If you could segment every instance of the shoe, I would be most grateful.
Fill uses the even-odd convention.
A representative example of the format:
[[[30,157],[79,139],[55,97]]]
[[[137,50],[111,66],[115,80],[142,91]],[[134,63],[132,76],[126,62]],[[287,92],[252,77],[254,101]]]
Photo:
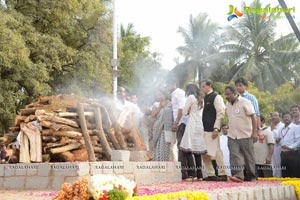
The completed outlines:
[[[228,179],[227,175],[220,175],[222,176],[218,176],[218,181],[228,181]]]
[[[230,179],[230,180],[234,182],[243,182],[243,180],[242,179],[237,177],[232,176],[228,178]]]
[[[203,179],[205,181],[218,181],[218,177],[216,176],[209,176]]]
[[[250,182],[254,182],[257,181],[257,178],[245,178],[244,181]]]

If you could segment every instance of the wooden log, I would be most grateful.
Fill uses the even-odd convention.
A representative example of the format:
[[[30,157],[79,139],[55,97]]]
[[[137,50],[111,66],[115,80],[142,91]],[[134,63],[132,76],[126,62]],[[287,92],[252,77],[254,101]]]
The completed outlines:
[[[50,160],[50,155],[49,154],[46,154],[42,155],[42,158],[43,162],[49,162]]]
[[[22,122],[26,119],[26,116],[17,115],[15,118],[15,126],[19,126],[21,123]]]
[[[77,149],[79,150],[74,150],[70,152],[74,155],[74,161],[83,162],[89,161],[88,160],[88,153],[86,149]]]
[[[53,135],[53,130],[51,129],[43,129],[41,132],[42,135],[45,136],[49,135]]]
[[[23,163],[30,163],[29,144],[29,140],[27,135],[22,131],[20,131],[20,162]]]
[[[47,120],[43,121],[40,121],[39,124],[43,127],[47,128],[51,128],[53,124],[51,121],[45,121]]]
[[[46,111],[42,109],[37,109],[35,112],[36,117],[37,116],[44,115],[46,114]]]
[[[65,146],[54,148],[50,149],[50,152],[53,154],[61,153],[64,152],[79,148],[81,145],[79,142],[75,142],[71,143]]]
[[[29,116],[25,118],[24,122],[27,123],[33,121],[37,119],[37,116],[33,115],[29,115]]]
[[[30,145],[30,160],[33,162],[42,162],[42,147],[41,134],[38,128],[36,127],[31,123],[25,124],[26,123],[21,123],[21,130],[28,136]]]
[[[82,137],[82,133],[81,133],[74,131],[56,131],[52,132],[53,135],[60,136],[64,136],[72,138],[80,138]]]
[[[54,136],[42,136],[42,141],[45,142],[56,142],[60,140],[60,137]]]
[[[51,127],[51,129],[55,131],[60,131],[58,130],[63,131],[72,131],[81,132],[81,129],[80,128],[76,128],[63,124],[61,124],[53,123]]]
[[[117,138],[116,140],[116,136],[114,130],[114,129],[110,129],[108,133],[107,131],[107,135],[112,144],[114,148],[114,149],[118,150],[122,150],[121,149],[120,143],[119,145]]]
[[[69,125],[73,127],[79,127],[77,123],[77,122],[74,121],[69,119],[57,117],[53,115],[54,116],[46,115],[41,115],[37,117],[39,118],[37,119],[41,122],[42,121],[49,121],[57,123]]]
[[[118,144],[119,143],[122,150],[127,150],[127,146],[125,141],[124,138],[124,137],[121,131],[120,125],[116,122],[115,123],[114,121],[113,126],[117,140],[118,140]]]
[[[78,114],[75,112],[59,112],[58,115],[60,117],[67,117],[65,118],[70,117],[78,117]],[[92,112],[84,112],[84,116],[88,116],[93,117],[94,115],[94,113]]]
[[[130,134],[131,137],[134,143],[135,149],[135,150],[139,151],[146,150],[145,146],[141,138],[139,133],[138,132],[136,128],[132,128]]]
[[[84,109],[82,104],[80,102],[78,105],[78,113],[80,121],[80,128],[81,126],[83,136],[85,143],[86,148],[88,153],[88,157],[90,162],[95,162],[96,160],[92,144],[91,143],[90,137],[88,131],[84,114]]]
[[[24,116],[28,116],[32,114],[35,114],[36,108],[27,108],[25,109],[21,109],[20,111],[20,115]]]
[[[97,131],[96,132],[98,139],[99,137],[100,143],[104,151],[103,153],[104,153],[107,158],[110,158],[110,154],[111,150],[105,135],[102,125],[102,116],[100,110],[100,108],[96,108],[95,111],[95,115],[96,127]]]
[[[102,148],[97,146],[94,146],[94,152],[97,153],[105,154]]]
[[[74,154],[69,151],[65,151],[67,152],[64,152],[56,154],[59,158],[61,160],[59,161],[68,162],[73,162],[75,161],[75,157]]]

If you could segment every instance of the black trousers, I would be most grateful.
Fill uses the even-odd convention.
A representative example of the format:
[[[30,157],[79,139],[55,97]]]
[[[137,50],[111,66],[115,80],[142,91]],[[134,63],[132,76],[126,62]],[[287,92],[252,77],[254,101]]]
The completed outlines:
[[[282,151],[281,153],[281,157],[282,173],[282,177],[295,177],[300,178],[300,170],[298,169],[300,162],[299,163],[300,153],[300,149],[296,150],[286,151]]]
[[[180,145],[185,129],[186,125],[183,123],[181,123],[178,127],[176,134],[177,141],[178,155],[178,161],[181,162],[181,169],[182,175],[182,179],[188,178],[187,169],[187,159],[185,153],[180,149]]]
[[[273,177],[273,173],[272,166],[270,165],[260,165],[256,164],[256,172],[258,177]]]
[[[202,171],[202,166],[201,155],[199,154],[194,154],[191,152],[186,152],[185,155],[186,155],[187,163],[187,173],[189,177],[197,177],[198,179],[203,178]]]

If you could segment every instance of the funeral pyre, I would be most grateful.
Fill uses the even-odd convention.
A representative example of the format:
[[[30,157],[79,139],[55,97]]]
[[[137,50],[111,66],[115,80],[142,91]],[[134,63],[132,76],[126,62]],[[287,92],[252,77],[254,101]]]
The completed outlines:
[[[130,112],[123,112],[122,123],[121,123],[112,100],[95,100],[77,96],[64,94],[55,96],[41,96],[37,101],[25,106],[15,118],[15,126],[10,128],[10,133],[1,138],[2,142],[6,143],[8,147],[8,151],[11,155],[11,162],[19,162],[23,163],[38,162],[62,162],[85,161],[107,161],[111,159],[110,154],[111,150],[128,150],[141,151],[145,150],[145,146],[134,124],[133,117]],[[151,156],[144,160],[149,160]]]

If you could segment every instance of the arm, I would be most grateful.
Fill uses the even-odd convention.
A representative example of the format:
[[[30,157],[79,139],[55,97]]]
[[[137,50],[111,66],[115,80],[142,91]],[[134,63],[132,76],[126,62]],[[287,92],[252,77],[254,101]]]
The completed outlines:
[[[217,95],[214,101],[214,106],[216,110],[216,119],[214,125],[214,129],[212,135],[212,139],[214,139],[218,137],[220,128],[221,128],[221,123],[224,117],[225,113],[225,106],[222,97],[219,95]]]
[[[266,164],[271,164],[272,160],[272,156],[274,151],[274,144],[273,143],[269,143],[268,146],[269,151],[268,156],[266,160]]]
[[[252,135],[251,136],[253,140],[253,142],[256,142],[258,140],[257,129],[256,131],[257,126],[256,115],[254,114],[251,115],[252,127]]]
[[[182,113],[182,115],[188,115],[189,114],[193,99],[193,96],[190,95],[187,99],[184,107]],[[175,122],[177,120],[176,118]]]
[[[217,95],[214,101],[214,106],[216,110],[216,119],[214,124],[214,128],[217,128],[219,131],[221,127],[221,123],[224,117],[225,113],[225,106],[223,100],[223,98],[219,95]]]

